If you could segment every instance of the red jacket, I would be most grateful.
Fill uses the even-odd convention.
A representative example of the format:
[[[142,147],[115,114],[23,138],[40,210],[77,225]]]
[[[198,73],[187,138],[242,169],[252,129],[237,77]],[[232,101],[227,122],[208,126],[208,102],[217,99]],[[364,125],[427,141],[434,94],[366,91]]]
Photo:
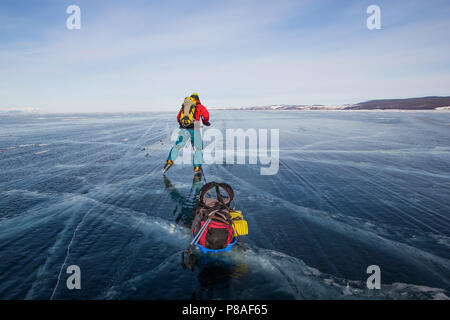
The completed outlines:
[[[196,100],[196,108],[194,116],[195,120],[200,121],[200,117],[202,117],[202,120],[204,124],[207,123],[205,124],[209,123],[209,113],[205,106],[203,106],[199,100]],[[180,120],[181,108],[177,116],[177,120],[180,124],[181,126]]]

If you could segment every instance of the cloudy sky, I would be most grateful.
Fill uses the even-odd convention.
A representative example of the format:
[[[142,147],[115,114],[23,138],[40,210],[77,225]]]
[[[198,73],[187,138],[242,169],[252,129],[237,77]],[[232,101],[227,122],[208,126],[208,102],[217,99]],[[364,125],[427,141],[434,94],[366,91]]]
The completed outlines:
[[[0,108],[38,107],[45,112],[97,112],[177,110],[184,96],[197,91],[207,107],[240,107],[275,104],[341,104],[381,98],[395,98],[450,94],[450,0],[344,1],[299,0],[295,1],[234,0],[162,1],[8,0],[0,0]],[[74,3],[81,8],[81,30],[68,30],[66,8]],[[381,9],[381,30],[367,30],[367,6],[377,4]]]

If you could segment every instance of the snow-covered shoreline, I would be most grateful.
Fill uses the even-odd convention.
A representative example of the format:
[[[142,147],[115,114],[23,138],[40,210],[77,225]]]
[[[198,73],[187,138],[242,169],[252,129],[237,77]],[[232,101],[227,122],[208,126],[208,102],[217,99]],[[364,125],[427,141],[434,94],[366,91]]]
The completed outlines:
[[[450,111],[450,108],[446,107],[445,108],[427,109],[412,110],[398,109],[214,109],[218,111],[222,110],[244,111],[248,111],[271,112],[279,112],[277,111],[286,112],[405,112],[409,113],[414,112],[418,113],[419,112],[434,112],[432,113],[440,112],[445,113]]]

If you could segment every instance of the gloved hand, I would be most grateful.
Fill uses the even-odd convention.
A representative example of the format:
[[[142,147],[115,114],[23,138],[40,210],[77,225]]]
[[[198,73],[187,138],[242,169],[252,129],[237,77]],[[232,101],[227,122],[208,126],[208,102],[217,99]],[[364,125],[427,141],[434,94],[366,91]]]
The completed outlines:
[[[207,122],[202,123],[206,126],[210,126],[210,124],[211,123]]]

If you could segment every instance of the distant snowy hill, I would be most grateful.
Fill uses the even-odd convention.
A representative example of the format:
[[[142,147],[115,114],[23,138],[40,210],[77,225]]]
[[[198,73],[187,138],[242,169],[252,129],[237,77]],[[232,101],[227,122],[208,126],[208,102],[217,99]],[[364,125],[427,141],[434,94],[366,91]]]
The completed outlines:
[[[256,107],[244,108],[247,110],[342,110],[352,105],[271,105],[269,106],[260,106]]]
[[[0,108],[0,114],[15,114],[32,113],[36,113],[40,112],[40,109],[35,107],[26,107],[24,108]]]
[[[450,97],[421,97],[418,98],[373,100],[354,104],[336,105],[286,105],[282,104],[278,105],[261,106],[245,108],[240,108],[247,110],[450,110]]]

